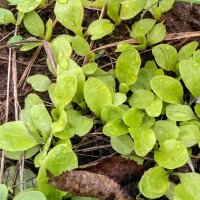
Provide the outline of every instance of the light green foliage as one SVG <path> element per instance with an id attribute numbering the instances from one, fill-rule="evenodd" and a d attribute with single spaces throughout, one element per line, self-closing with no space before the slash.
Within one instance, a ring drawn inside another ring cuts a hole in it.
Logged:
<path id="1" fill-rule="evenodd" d="M 20 178 L 19 174 L 20 173 L 16 174 L 17 168 L 17 166 L 11 166 L 6 168 L 5 173 L 4 180 L 8 188 L 14 188 L 15 186 L 15 194 L 21 193 L 20 192 Z M 24 182 L 23 187 L 24 185 L 24 190 L 31 190 L 31 188 L 34 188 L 36 183 L 36 174 L 31 171 L 30 169 L 24 168 L 23 171 L 23 178 Z M 13 180 L 13 177 L 15 177 L 15 180 Z"/>
<path id="2" fill-rule="evenodd" d="M 47 200 L 43 193 L 42 193 L 38 191 L 25 191 L 21 193 L 16 196 L 13 200 L 31 200 L 29 199 L 36 200 Z"/>
<path id="3" fill-rule="evenodd" d="M 121 3 L 120 0 L 107 0 L 107 13 L 110 18 L 117 24 L 120 23 L 119 14 L 120 7 Z"/>
<path id="4" fill-rule="evenodd" d="M 46 196 L 48 200 L 52 200 L 54 199 L 61 200 L 65 194 L 66 193 L 59 190 L 54 189 L 48 185 L 48 179 L 46 175 L 46 169 L 48 169 L 54 176 L 58 176 L 59 175 L 63 172 L 67 170 L 71 170 L 77 167 L 78 163 L 77 158 L 74 152 L 65 144 L 60 144 L 52 149 L 48 154 L 45 159 L 41 167 L 40 168 L 39 173 L 37 178 L 38 186 L 39 191 L 40 191 Z"/>
<path id="5" fill-rule="evenodd" d="M 160 42 L 165 38 L 166 34 L 166 28 L 164 24 L 163 23 L 159 23 L 155 25 L 147 34 L 147 45 L 152 45 Z"/>
<path id="6" fill-rule="evenodd" d="M 56 17 L 56 18 L 63 26 L 72 31 L 76 34 L 78 35 L 82 35 L 82 24 L 84 12 L 82 4 L 80 0 L 69 0 L 65 3 L 59 3 L 57 0 L 56 3 L 54 10 Z"/>
<path id="7" fill-rule="evenodd" d="M 0 199 L 3 200 L 7 200 L 8 194 L 8 187 L 7 189 L 6 185 L 2 184 L 0 184 L 0 192 L 1 196 Z"/>
<path id="8" fill-rule="evenodd" d="M 135 1 L 129 0 L 124 0 L 122 3 L 120 13 L 120 18 L 123 19 L 130 19 L 134 17 L 140 12 L 143 10 L 146 4 L 147 0 L 133 0 Z"/>
<path id="9" fill-rule="evenodd" d="M 145 114 L 144 112 L 140 110 L 135 107 L 130 108 L 128 111 L 125 112 L 123 116 L 123 120 L 126 125 L 130 127 L 138 128 L 138 127 L 142 126 L 143 120 Z"/>
<path id="10" fill-rule="evenodd" d="M 162 13 L 163 13 L 168 11 L 172 8 L 175 1 L 176 0 L 163 0 L 159 2 L 159 8 L 160 8 Z"/>
<path id="11" fill-rule="evenodd" d="M 28 159 L 35 155 L 40 149 L 40 147 L 39 146 L 35 146 L 25 151 L 14 151 L 16 152 L 9 151 L 5 151 L 5 156 L 10 159 L 15 160 L 20 160 L 23 154 L 24 154 L 24 158 L 27 159 Z"/>
<path id="12" fill-rule="evenodd" d="M 134 145 L 135 151 L 138 156 L 143 157 L 147 155 L 153 148 L 156 142 L 156 138 L 154 133 L 152 129 L 142 127 L 137 129 L 133 128 L 129 128 L 130 133 L 134 140 Z"/>
<path id="13" fill-rule="evenodd" d="M 155 150 L 154 157 L 155 161 L 162 167 L 169 169 L 174 169 L 183 166 L 188 161 L 189 157 L 187 149 L 183 143 L 179 141 L 172 139 L 168 140 L 167 140 L 161 143 L 159 148 Z"/>
<path id="14" fill-rule="evenodd" d="M 114 93 L 113 100 L 113 104 L 117 106 L 119 106 L 124 103 L 127 99 L 127 98 L 126 94 L 119 92 L 118 93 Z"/>
<path id="15" fill-rule="evenodd" d="M 200 88 L 199 84 L 200 78 L 200 67 L 199 63 L 193 60 L 185 60 L 179 63 L 179 68 L 182 80 L 183 80 L 186 86 L 189 90 L 195 97 L 199 97 L 200 95 Z"/>
<path id="16" fill-rule="evenodd" d="M 151 92 L 147 90 L 136 90 L 130 98 L 129 100 L 129 104 L 132 106 L 136 106 L 134 107 L 141 109 L 146 109 L 154 100 L 155 95 Z"/>
<path id="17" fill-rule="evenodd" d="M 41 98 L 37 95 L 33 93 L 30 93 L 25 99 L 25 108 L 30 108 L 35 105 L 42 104 L 44 105 L 44 103 Z"/>
<path id="18" fill-rule="evenodd" d="M 59 116 L 56 121 L 55 121 L 51 124 L 52 130 L 52 132 L 53 134 L 58 132 L 63 131 L 67 123 L 68 119 L 67 120 L 67 115 L 64 109 L 60 109 L 62 110 L 59 110 Z"/>
<path id="19" fill-rule="evenodd" d="M 143 19 L 139 21 L 134 24 L 133 23 L 131 34 L 130 32 L 131 37 L 136 37 L 136 38 L 140 36 L 144 36 L 152 29 L 156 22 L 156 20 L 148 18 L 144 19 Z"/>
<path id="20" fill-rule="evenodd" d="M 151 83 L 151 87 L 154 93 L 164 101 L 168 103 L 175 104 L 182 103 L 183 101 L 183 88 L 180 82 L 177 80 L 171 77 L 163 75 L 159 76 L 156 76 L 152 79 L 151 80 L 150 85 Z"/>
<path id="21" fill-rule="evenodd" d="M 102 109 L 101 113 L 101 117 L 103 121 L 108 122 L 113 119 L 122 119 L 123 115 L 125 112 L 126 111 L 121 108 L 115 105 L 114 105 L 111 104 L 106 106 Z"/>
<path id="22" fill-rule="evenodd" d="M 20 51 L 28 51 L 32 49 L 41 45 L 41 42 L 29 42 L 31 43 L 24 44 L 20 49 Z M 30 41 L 35 41 L 38 39 L 34 37 L 29 37 L 25 40 Z"/>
<path id="23" fill-rule="evenodd" d="M 53 28 L 53 21 L 51 19 L 47 19 L 49 20 L 47 21 L 45 26 L 46 28 L 45 36 L 45 40 L 49 41 L 51 39 Z"/>
<path id="24" fill-rule="evenodd" d="M 55 107 L 60 108 L 64 107 L 69 103 L 70 103 L 76 92 L 77 86 L 77 80 L 75 76 L 73 75 L 64 75 L 57 78 L 57 83 L 55 84 L 51 84 L 48 90 L 49 92 L 50 97 L 55 106 Z"/>
<path id="25" fill-rule="evenodd" d="M 177 52 L 175 48 L 174 47 L 167 44 L 161 44 L 154 47 L 153 46 L 152 52 L 158 65 L 162 68 L 167 71 L 170 71 L 174 69 L 177 63 Z"/>
<path id="26" fill-rule="evenodd" d="M 42 20 L 38 14 L 34 11 L 31 12 L 27 13 L 26 13 L 23 18 L 24 23 L 25 27 L 28 31 L 28 32 L 34 36 L 37 36 L 41 38 L 44 38 L 44 24 Z"/>
<path id="27" fill-rule="evenodd" d="M 195 112 L 195 113 L 199 118 L 200 116 L 200 104 L 198 103 L 197 103 L 194 108 Z"/>
<path id="28" fill-rule="evenodd" d="M 113 137 L 112 136 L 110 142 L 113 149 L 117 152 L 123 155 L 130 155 L 134 150 L 134 143 L 131 137 L 127 134 L 124 135 Z"/>
<path id="29" fill-rule="evenodd" d="M 116 62 L 116 75 L 120 83 L 125 83 L 128 85 L 134 84 L 136 81 L 139 70 L 141 63 L 141 59 L 139 54 L 137 50 L 133 49 L 132 50 L 126 51 L 121 53 L 121 54 L 118 58 Z"/>
<path id="30" fill-rule="evenodd" d="M 99 200 L 96 198 L 84 197 L 78 196 L 72 196 L 71 199 L 74 200 Z"/>
<path id="31" fill-rule="evenodd" d="M 9 11 L 9 10 L 2 8 L 0 8 L 0 26 L 2 24 L 6 25 L 11 23 L 14 24 L 16 23 L 16 21 L 12 13 L 12 12 Z"/>
<path id="32" fill-rule="evenodd" d="M 96 63 L 88 63 L 82 66 L 82 71 L 83 69 L 84 74 L 89 75 L 90 74 L 94 74 L 98 67 L 98 64 Z"/>
<path id="33" fill-rule="evenodd" d="M 90 47 L 87 41 L 82 37 L 77 35 L 72 41 L 72 47 L 75 52 L 79 55 L 81 56 L 85 56 L 90 53 Z"/>
<path id="34" fill-rule="evenodd" d="M 35 1 L 29 0 L 22 0 L 24 1 L 20 1 L 17 6 L 17 9 L 22 12 L 24 13 L 28 13 L 32 11 L 39 6 L 39 4 L 43 1 L 41 0 L 33 0 Z"/>
<path id="35" fill-rule="evenodd" d="M 198 200 L 200 196 L 200 192 L 198 188 L 199 188 L 200 180 L 200 175 L 196 173 L 182 173 L 184 174 L 179 173 L 177 174 L 180 179 L 181 183 L 179 184 L 175 187 L 174 196 L 174 200 L 189 200 L 187 199 L 194 200 Z"/>
<path id="36" fill-rule="evenodd" d="M 200 138 L 200 134 L 199 127 L 197 125 L 193 124 L 189 124 L 187 125 L 188 124 L 180 126 L 179 127 L 180 130 L 179 137 L 178 139 L 184 143 L 186 147 L 190 147 L 193 146 L 198 143 L 198 142 Z"/>
<path id="37" fill-rule="evenodd" d="M 198 46 L 198 43 L 196 41 L 192 41 L 194 42 L 191 42 L 185 45 L 179 50 L 178 55 L 178 61 L 180 62 L 184 60 L 190 59 L 190 58 L 195 51 Z"/>
<path id="38" fill-rule="evenodd" d="M 123 135 L 127 133 L 128 133 L 128 127 L 124 124 L 122 120 L 118 119 L 113 119 L 109 121 L 103 128 L 103 133 L 106 135 L 111 137 L 112 136 L 118 136 Z"/>
<path id="39" fill-rule="evenodd" d="M 47 91 L 49 86 L 50 86 L 51 82 L 49 78 L 48 77 L 44 75 L 41 75 L 37 74 L 39 75 L 34 75 L 29 77 L 27 80 L 28 83 L 32 85 L 33 88 L 37 91 L 42 92 Z"/>
<path id="40" fill-rule="evenodd" d="M 91 23 L 88 28 L 86 33 L 92 36 L 91 39 L 91 40 L 95 40 L 100 39 L 109 34 L 114 30 L 114 25 L 107 19 L 98 19 L 100 20 L 96 20 Z"/>
<path id="41" fill-rule="evenodd" d="M 190 106 L 186 105 L 182 105 L 178 104 L 172 105 L 173 104 L 166 106 L 166 114 L 169 119 L 173 121 L 186 121 L 194 119 L 196 119 L 196 117 L 192 110 Z"/>
<path id="42" fill-rule="evenodd" d="M 51 118 L 48 112 L 43 104 L 37 104 L 39 105 L 34 105 L 31 109 L 31 116 L 33 124 L 39 131 L 43 133 L 47 133 L 50 134 L 51 130 L 51 126 L 52 122 Z"/>
<path id="43" fill-rule="evenodd" d="M 163 106 L 163 104 L 162 100 L 158 97 L 156 97 L 145 109 L 146 113 L 151 117 L 158 117 L 161 113 Z"/>
<path id="44" fill-rule="evenodd" d="M 109 89 L 102 81 L 95 78 L 89 78 L 85 83 L 84 90 L 84 94 L 85 100 L 87 104 L 91 111 L 92 111 L 98 116 L 102 115 L 101 114 L 101 110 L 107 105 L 112 104 L 112 95 Z"/>
<path id="45" fill-rule="evenodd" d="M 69 39 L 68 37 L 65 37 L 65 35 L 62 35 L 57 37 L 52 41 L 51 45 L 54 57 L 55 57 L 55 60 L 58 66 L 57 73 L 58 74 L 62 73 L 62 71 L 68 68 L 69 62 L 68 58 L 69 58 L 72 52 L 72 48 L 70 44 Z"/>
<path id="46" fill-rule="evenodd" d="M 159 166 L 152 168 L 145 172 L 139 183 L 139 188 L 142 194 L 146 197 L 152 199 L 158 198 L 164 195 L 169 186 L 170 183 L 168 179 L 169 177 L 169 175 L 167 171 L 161 167 Z"/>
<path id="47" fill-rule="evenodd" d="M 14 122 L 8 122 L 0 126 L 0 148 L 9 151 L 21 151 L 29 149 L 34 146 L 38 144 L 38 142 L 32 137 L 27 128 L 22 121 L 16 121 Z"/>
<path id="48" fill-rule="evenodd" d="M 152 128 L 156 136 L 156 140 L 160 142 L 164 142 L 166 140 L 173 139 L 177 139 L 179 136 L 179 129 L 177 125 L 176 126 L 176 122 L 167 120 L 160 120 L 155 122 L 153 128 Z"/>

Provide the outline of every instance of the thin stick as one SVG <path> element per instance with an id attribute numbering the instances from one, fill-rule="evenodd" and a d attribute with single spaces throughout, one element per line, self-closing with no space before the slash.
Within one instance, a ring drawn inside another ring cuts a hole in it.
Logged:
<path id="1" fill-rule="evenodd" d="M 185 32 L 175 33 L 167 34 L 165 38 L 164 37 L 164 41 L 168 41 L 177 40 L 189 38 L 195 37 L 199 37 L 200 35 L 200 31 L 195 31 L 197 32 Z M 105 45 L 99 47 L 91 51 L 94 52 L 99 51 L 99 50 L 113 47 L 117 46 L 119 43 L 124 42 L 131 44 L 137 44 L 137 40 L 133 38 L 131 39 L 129 39 L 120 41 Z"/>

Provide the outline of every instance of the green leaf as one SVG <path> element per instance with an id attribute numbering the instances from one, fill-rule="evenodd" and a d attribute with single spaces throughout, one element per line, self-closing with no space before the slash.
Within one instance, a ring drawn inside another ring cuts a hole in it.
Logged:
<path id="1" fill-rule="evenodd" d="M 20 187 L 20 177 L 18 172 L 16 175 L 16 173 L 18 169 L 16 165 L 12 165 L 12 166 L 6 168 L 5 172 L 4 173 L 4 180 L 8 188 L 10 188 L 9 190 L 13 191 L 12 190 L 11 188 L 15 188 L 15 194 L 17 194 L 21 192 Z M 36 176 L 30 169 L 24 168 L 23 171 L 23 179 L 24 181 L 23 186 L 24 190 L 31 189 L 29 188 L 34 188 L 36 183 Z M 15 177 L 15 180 L 13 180 L 13 177 Z"/>
<path id="2" fill-rule="evenodd" d="M 31 84 L 34 89 L 35 90 L 41 92 L 47 91 L 49 86 L 50 86 L 51 82 L 49 78 L 48 77 L 44 75 L 41 75 L 37 74 L 39 75 L 34 75 L 29 77 L 27 80 L 28 83 Z"/>
<path id="3" fill-rule="evenodd" d="M 14 198 L 13 200 L 31 200 L 29 199 L 34 200 L 47 200 L 43 193 L 42 193 L 38 191 L 25 191 L 19 194 L 15 197 Z"/>
<path id="4" fill-rule="evenodd" d="M 176 125 L 176 122 L 172 121 L 164 120 L 158 120 L 160 121 L 156 121 L 152 129 L 153 129 L 154 132 L 156 136 L 156 140 L 160 142 L 164 142 L 166 140 L 173 139 L 177 139 L 179 136 L 179 129 Z"/>
<path id="5" fill-rule="evenodd" d="M 20 1 L 17 6 L 17 9 L 22 12 L 24 13 L 28 13 L 32 11 L 36 8 L 38 7 L 42 0 L 34 0 L 36 1 L 28 0 L 22 0 L 24 1 Z"/>
<path id="6" fill-rule="evenodd" d="M 84 74 L 89 75 L 90 74 L 94 74 L 98 67 L 98 64 L 94 62 L 92 63 L 88 63 L 82 66 L 82 71 L 83 69 Z"/>
<path id="7" fill-rule="evenodd" d="M 176 174 L 178 175 L 181 182 L 182 183 L 178 184 L 175 188 L 174 195 L 174 200 L 198 200 L 200 196 L 199 186 L 200 182 L 200 175 L 196 173 L 180 173 Z"/>
<path id="8" fill-rule="evenodd" d="M 7 200 L 8 196 L 8 187 L 7 189 L 6 185 L 2 184 L 0 184 L 0 192 L 1 196 L 0 199 L 3 200 Z"/>
<path id="9" fill-rule="evenodd" d="M 20 49 L 20 51 L 28 51 L 32 49 L 41 45 L 41 42 L 29 42 L 31 43 L 24 44 Z M 28 41 L 34 40 L 33 41 L 37 40 L 37 38 L 33 37 L 29 37 L 25 40 Z"/>
<path id="10" fill-rule="evenodd" d="M 3 25 L 7 25 L 11 23 L 14 24 L 16 23 L 16 21 L 12 13 L 12 12 L 9 11 L 9 10 L 2 8 L 0 8 L 0 25 L 3 24 Z"/>
<path id="11" fill-rule="evenodd" d="M 200 138 L 200 134 L 199 127 L 197 125 L 193 124 L 190 124 L 186 125 L 188 124 L 180 126 L 179 127 L 180 131 L 178 140 L 179 140 L 184 143 L 186 147 L 191 147 L 198 143 L 198 141 Z"/>
<path id="12" fill-rule="evenodd" d="M 34 105 L 31 109 L 31 115 L 34 126 L 41 132 L 44 133 L 49 133 L 51 132 L 51 128 L 52 120 L 48 112 L 43 104 L 37 104 L 39 105 Z"/>
<path id="13" fill-rule="evenodd" d="M 107 105 L 112 104 L 112 97 L 111 93 L 109 89 L 101 80 L 94 78 L 89 78 L 85 83 L 84 90 L 84 94 L 85 100 L 87 104 L 91 111 L 92 111 L 98 116 L 102 115 L 101 114 L 101 110 Z"/>
<path id="14" fill-rule="evenodd" d="M 121 54 L 118 58 L 116 62 L 116 75 L 120 83 L 125 83 L 128 85 L 134 84 L 136 82 L 137 78 L 137 77 L 141 63 L 141 59 L 139 54 L 137 50 L 133 49 L 132 50 L 126 51 L 121 53 Z"/>
<path id="15" fill-rule="evenodd" d="M 38 14 L 34 11 L 30 12 L 25 14 L 23 19 L 25 28 L 29 31 L 28 32 L 34 36 L 39 36 L 40 38 L 44 38 L 44 24 L 42 20 Z"/>
<path id="16" fill-rule="evenodd" d="M 114 25 L 107 19 L 98 19 L 100 20 L 96 20 L 91 23 L 88 28 L 86 33 L 92 36 L 91 39 L 91 40 L 95 40 L 100 39 L 109 34 L 114 30 Z"/>
<path id="17" fill-rule="evenodd" d="M 117 152 L 123 155 L 130 155 L 134 150 L 134 143 L 131 137 L 127 134 L 124 135 L 113 137 L 112 136 L 110 142 L 113 149 Z"/>
<path id="18" fill-rule="evenodd" d="M 162 13 L 163 13 L 168 11 L 173 7 L 175 0 L 161 0 L 163 1 L 159 2 L 159 8 L 160 8 Z"/>
<path id="19" fill-rule="evenodd" d="M 187 121 L 192 119 L 196 119 L 197 118 L 193 112 L 190 106 L 186 105 L 174 104 L 176 105 L 168 105 L 166 108 L 166 114 L 169 119 L 173 121 Z"/>
<path id="20" fill-rule="evenodd" d="M 73 49 L 77 54 L 81 56 L 85 56 L 90 53 L 90 47 L 88 43 L 83 37 L 76 35 L 72 41 L 72 47 Z"/>
<path id="21" fill-rule="evenodd" d="M 65 35 L 62 35 L 57 37 L 52 41 L 51 45 L 54 57 L 56 62 L 59 65 L 58 68 L 59 71 L 59 68 L 66 69 L 68 68 L 68 58 L 70 57 L 72 52 L 72 48 L 69 41 L 69 37 L 68 39 Z"/>
<path id="22" fill-rule="evenodd" d="M 48 90 L 49 92 L 50 97 L 53 103 L 57 108 L 61 108 L 65 107 L 68 103 L 70 103 L 76 92 L 77 88 L 77 80 L 75 76 L 73 75 L 64 75 L 57 78 L 57 83 L 55 84 L 51 84 Z"/>
<path id="23" fill-rule="evenodd" d="M 5 151 L 5 156 L 10 159 L 15 160 L 20 160 L 22 157 L 23 155 L 25 159 L 28 159 L 35 155 L 40 149 L 40 147 L 39 146 L 35 146 L 25 151 L 17 151 L 13 152 L 9 151 Z"/>
<path id="24" fill-rule="evenodd" d="M 146 113 L 151 117 L 157 117 L 161 114 L 163 106 L 163 104 L 162 100 L 158 97 L 156 97 L 153 102 L 150 103 L 145 109 Z"/>
<path id="25" fill-rule="evenodd" d="M 76 126 L 75 131 L 76 135 L 82 136 L 81 137 L 85 135 L 92 129 L 93 125 L 93 120 L 84 116 L 82 118 L 81 124 L 80 122 L 79 126 Z"/>
<path id="26" fill-rule="evenodd" d="M 53 122 L 51 126 L 52 128 L 52 132 L 53 134 L 57 132 L 63 131 L 65 129 L 67 122 L 67 115 L 64 109 L 63 109 L 59 111 L 59 116 L 58 120 Z"/>
<path id="27" fill-rule="evenodd" d="M 113 119 L 109 121 L 103 128 L 103 133 L 106 135 L 111 137 L 112 136 L 118 136 L 123 135 L 127 133 L 128 133 L 128 127 L 124 124 L 122 120 L 118 119 Z"/>
<path id="28" fill-rule="evenodd" d="M 136 16 L 137 14 L 143 10 L 147 2 L 147 0 L 133 0 L 135 1 L 129 0 L 125 0 L 121 3 L 120 18 L 124 20 L 126 19 L 130 19 Z"/>
<path id="29" fill-rule="evenodd" d="M 139 21 L 133 24 L 132 29 L 130 35 L 130 36 L 134 38 L 134 37 L 138 38 L 137 37 L 142 35 L 143 36 L 144 36 L 152 29 L 156 22 L 156 20 L 148 18 L 144 19 L 142 19 Z"/>
<path id="30" fill-rule="evenodd" d="M 38 144 L 36 140 L 31 136 L 28 130 L 22 121 L 16 121 L 14 122 L 8 122 L 0 126 L 0 148 L 9 151 L 23 151 L 29 149 L 34 146 Z"/>
<path id="31" fill-rule="evenodd" d="M 53 21 L 49 18 L 45 25 L 46 29 L 45 35 L 45 39 L 46 41 L 50 41 L 52 35 L 53 27 Z"/>
<path id="32" fill-rule="evenodd" d="M 164 101 L 168 103 L 176 104 L 184 102 L 183 101 L 183 89 L 181 83 L 177 80 L 171 77 L 163 75 L 159 76 L 157 76 L 151 79 L 151 83 L 150 81 L 151 87 L 154 93 Z"/>
<path id="33" fill-rule="evenodd" d="M 159 166 L 151 168 L 149 170 L 145 172 L 141 179 L 139 183 L 139 188 L 141 193 L 146 197 L 151 199 L 155 199 L 160 197 L 164 195 L 170 184 L 169 179 L 169 175 L 167 171 L 161 167 Z"/>
<path id="34" fill-rule="evenodd" d="M 121 4 L 120 0 L 107 0 L 107 13 L 110 18 L 117 24 L 121 23 L 120 22 L 119 16 L 119 12 Z"/>
<path id="35" fill-rule="evenodd" d="M 180 61 L 179 66 L 180 74 L 182 79 L 186 86 L 193 95 L 198 98 L 199 96 L 200 98 L 200 84 L 199 86 L 200 78 L 200 67 L 199 63 L 194 61 L 195 60 L 185 60 L 181 62 Z"/>
<path id="36" fill-rule="evenodd" d="M 82 23 L 83 19 L 84 11 L 82 4 L 80 0 L 68 0 L 66 3 L 62 4 L 57 1 L 56 0 L 56 4 L 54 10 L 56 17 L 56 18 L 63 26 L 72 31 L 77 35 L 82 35 Z"/>
<path id="37" fill-rule="evenodd" d="M 122 119 L 123 117 L 123 115 L 125 112 L 126 111 L 121 108 L 117 106 L 111 104 L 106 106 L 102 109 L 101 113 L 101 117 L 103 121 L 108 122 L 112 120 L 113 119 Z"/>
<path id="38" fill-rule="evenodd" d="M 144 117 L 144 112 L 140 110 L 135 107 L 130 108 L 128 111 L 125 112 L 123 116 L 123 120 L 126 125 L 130 127 L 139 128 L 141 126 L 142 126 L 143 121 Z"/>
<path id="39" fill-rule="evenodd" d="M 129 104 L 132 106 L 136 106 L 134 107 L 141 109 L 146 109 L 154 100 L 155 95 L 151 92 L 147 90 L 136 90 L 132 95 L 129 100 Z"/>
<path id="40" fill-rule="evenodd" d="M 33 93 L 32 93 L 28 94 L 28 95 L 25 99 L 25 108 L 30 108 L 35 105 L 42 104 L 44 105 L 44 103 L 41 98 L 37 95 Z"/>
<path id="41" fill-rule="evenodd" d="M 134 145 L 135 151 L 137 155 L 143 157 L 147 155 L 153 148 L 156 142 L 156 138 L 154 133 L 152 129 L 142 127 L 137 129 L 133 128 L 129 128 L 130 133 L 134 140 Z"/>
<path id="42" fill-rule="evenodd" d="M 162 167 L 169 169 L 174 169 L 183 166 L 188 161 L 189 157 L 187 149 L 183 143 L 179 141 L 172 139 L 171 140 L 167 140 L 162 143 L 160 143 L 160 147 L 159 148 L 155 150 L 154 157 L 155 161 Z"/>
<path id="43" fill-rule="evenodd" d="M 126 94 L 119 92 L 118 93 L 114 93 L 113 100 L 113 104 L 117 106 L 119 106 L 124 103 L 127 99 L 127 98 Z"/>
<path id="44" fill-rule="evenodd" d="M 153 46 L 152 52 L 158 65 L 162 68 L 167 71 L 171 71 L 176 67 L 177 61 L 177 51 L 173 46 L 166 44 L 161 44 L 154 47 Z"/>
<path id="45" fill-rule="evenodd" d="M 64 144 L 60 144 L 53 148 L 48 154 L 45 158 L 44 162 L 40 168 L 39 171 L 37 179 L 38 187 L 39 191 L 40 191 L 48 198 L 46 199 L 52 200 L 54 199 L 61 200 L 62 198 L 66 193 L 62 191 L 53 188 L 48 185 L 48 178 L 46 175 L 46 169 L 48 169 L 54 176 L 58 176 L 59 175 L 63 172 L 65 171 L 69 171 L 77 167 L 78 167 L 78 162 L 77 157 L 76 155 L 68 145 Z"/>
<path id="46" fill-rule="evenodd" d="M 147 45 L 153 45 L 160 42 L 165 38 L 166 34 L 166 28 L 165 26 L 162 22 L 157 24 L 147 33 Z"/>
<path id="47" fill-rule="evenodd" d="M 100 200 L 96 198 L 86 197 L 76 196 L 72 196 L 71 199 L 74 200 Z"/>
<path id="48" fill-rule="evenodd" d="M 198 46 L 198 42 L 194 41 L 192 42 L 191 42 L 185 45 L 179 50 L 178 55 L 178 61 L 180 62 L 184 60 L 190 59 L 190 58 L 195 51 Z"/>

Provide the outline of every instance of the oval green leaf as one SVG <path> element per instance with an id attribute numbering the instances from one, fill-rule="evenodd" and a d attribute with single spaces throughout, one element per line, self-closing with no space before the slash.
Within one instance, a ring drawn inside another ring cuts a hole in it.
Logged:
<path id="1" fill-rule="evenodd" d="M 112 104 L 112 96 L 110 91 L 108 87 L 100 80 L 96 78 L 90 78 L 85 82 L 84 91 L 85 100 L 89 108 L 98 116 L 102 115 L 101 114 L 101 110 L 107 105 Z"/>
<path id="2" fill-rule="evenodd" d="M 164 101 L 168 103 L 176 104 L 184 102 L 183 101 L 183 88 L 180 82 L 177 80 L 171 77 L 163 75 L 159 76 L 157 76 L 151 79 L 151 83 L 150 81 L 151 87 L 154 93 Z"/>
<path id="3" fill-rule="evenodd" d="M 160 143 L 160 147 L 159 148 L 155 150 L 154 158 L 157 163 L 162 167 L 169 169 L 174 169 L 182 166 L 188 162 L 189 156 L 187 149 L 183 143 L 179 141 L 172 139 L 171 140 L 167 140 L 162 143 Z"/>
<path id="4" fill-rule="evenodd" d="M 139 188 L 142 194 L 146 197 L 151 199 L 155 199 L 160 197 L 164 195 L 170 184 L 169 180 L 169 176 L 168 172 L 163 169 L 162 167 L 158 166 L 153 168 L 152 168 L 145 172 L 141 179 L 139 183 Z"/>

